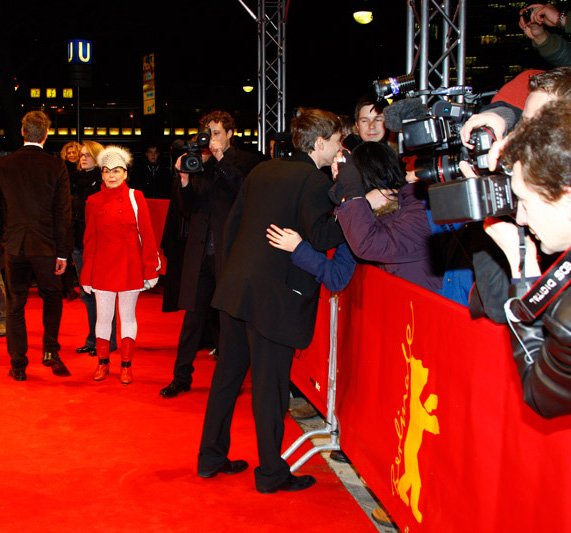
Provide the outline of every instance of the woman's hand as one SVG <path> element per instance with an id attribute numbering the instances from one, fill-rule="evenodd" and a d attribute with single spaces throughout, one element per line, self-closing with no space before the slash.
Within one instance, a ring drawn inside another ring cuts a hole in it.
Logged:
<path id="1" fill-rule="evenodd" d="M 289 252 L 293 252 L 302 240 L 301 236 L 294 230 L 287 228 L 280 228 L 272 223 L 267 230 L 266 237 L 269 239 L 269 244 L 276 248 L 284 250 Z"/>
<path id="2" fill-rule="evenodd" d="M 385 189 L 381 190 L 377 189 L 372 189 L 374 190 L 369 191 L 365 196 L 371 206 L 371 209 L 376 210 L 380 209 L 396 198 L 396 195 L 394 191 L 389 189 Z"/>
<path id="3" fill-rule="evenodd" d="M 144 280 L 144 289 L 146 289 L 147 290 L 155 287 L 159 279 L 159 277 L 148 280 Z"/>

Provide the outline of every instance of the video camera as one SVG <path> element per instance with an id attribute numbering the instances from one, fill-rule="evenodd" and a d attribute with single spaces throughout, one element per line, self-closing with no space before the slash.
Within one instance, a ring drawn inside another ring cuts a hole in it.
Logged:
<path id="1" fill-rule="evenodd" d="M 460 131 L 465 122 L 476 112 L 483 97 L 495 93 L 473 94 L 471 88 L 459 86 L 428 91 L 415 91 L 408 78 L 406 82 L 406 98 L 418 100 L 421 95 L 451 96 L 458 95 L 464 96 L 465 103 L 453 103 L 443 99 L 437 100 L 429 111 L 425 109 L 419 113 L 419 105 L 407 105 L 407 101 L 397 103 L 398 120 L 391 116 L 391 105 L 385 109 L 386 124 L 397 122 L 401 126 L 398 137 L 399 155 L 415 155 L 415 173 L 418 178 L 434 182 L 428 190 L 433 220 L 438 224 L 478 221 L 491 216 L 509 215 L 515 213 L 515 203 L 511 190 L 509 175 L 491 174 L 488 168 L 487 154 L 496 138 L 492 128 L 479 128 L 472 131 L 470 142 L 472 149 L 465 148 L 461 140 Z M 460 161 L 466 161 L 479 176 L 476 178 L 464 178 L 460 168 Z M 374 86 L 386 87 L 377 80 Z M 381 92 L 377 90 L 377 95 L 381 98 Z M 408 118 L 409 114 L 414 114 L 414 118 Z"/>
<path id="2" fill-rule="evenodd" d="M 291 157 L 295 151 L 292 141 L 291 134 L 288 132 L 276 132 L 273 137 L 274 144 L 273 149 L 273 158 Z"/>
<path id="3" fill-rule="evenodd" d="M 204 129 L 206 130 L 199 132 L 195 140 L 187 144 L 182 144 L 176 147 L 182 149 L 186 149 L 187 153 L 181 158 L 180 169 L 181 172 L 190 173 L 195 173 L 203 171 L 204 169 L 202 161 L 202 151 L 204 148 L 208 148 L 211 136 L 211 132 L 209 128 Z"/>

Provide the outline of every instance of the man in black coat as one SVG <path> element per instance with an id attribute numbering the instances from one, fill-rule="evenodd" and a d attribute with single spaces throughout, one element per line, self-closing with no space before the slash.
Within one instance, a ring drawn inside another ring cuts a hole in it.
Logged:
<path id="1" fill-rule="evenodd" d="M 172 171 L 166 163 L 162 160 L 160 149 L 157 143 L 149 142 L 146 146 L 143 158 L 136 160 L 133 169 L 129 178 L 129 187 L 136 189 L 141 190 L 147 199 L 169 199 L 173 184 Z"/>
<path id="2" fill-rule="evenodd" d="M 25 314 L 25 307 L 33 275 L 38 287 L 38 293 L 43 300 L 43 364 L 51 368 L 54 374 L 61 376 L 70 376 L 69 372 L 59 357 L 58 337 L 62 311 L 61 276 L 66 268 L 71 245 L 71 214 L 69 176 L 64 161 L 43 151 L 43 146 L 47 138 L 50 122 L 47 116 L 38 110 L 26 114 L 22 120 L 23 147 L 0 160 L 0 187 L 3 215 L 3 243 L 5 255 L 7 298 L 7 346 L 11 359 L 10 376 L 17 381 L 26 381 L 25 370 L 28 364 L 27 352 L 28 348 Z"/>
<path id="3" fill-rule="evenodd" d="M 338 245 L 343 241 L 341 229 L 330 215 L 332 207 L 328 197 L 331 182 L 320 168 L 331 164 L 340 148 L 341 126 L 339 118 L 331 113 L 319 110 L 304 110 L 291 122 L 292 140 L 298 153 L 291 159 L 275 159 L 258 165 L 245 180 L 226 223 L 224 238 L 224 269 L 213 298 L 213 306 L 220 310 L 220 351 L 213 378 L 205 417 L 198 464 L 198 476 L 211 478 L 219 473 L 233 474 L 245 470 L 248 465 L 243 460 L 229 461 L 230 428 L 235 402 L 249 365 L 251 365 L 253 406 L 260 466 L 255 469 L 256 489 L 264 494 L 282 490 L 302 490 L 316 483 L 312 476 L 293 476 L 288 465 L 281 457 L 285 415 L 289 399 L 290 369 L 295 349 L 308 347 L 313 335 L 320 287 L 312 275 L 294 266 L 288 253 L 270 246 L 266 237 L 266 229 L 272 224 L 296 230 L 318 250 L 323 251 Z"/>
<path id="4" fill-rule="evenodd" d="M 173 398 L 181 392 L 190 390 L 193 370 L 193 362 L 200 345 L 206 321 L 209 316 L 210 305 L 216 284 L 221 272 L 222 260 L 222 237 L 224 224 L 245 176 L 260 160 L 259 156 L 235 148 L 231 143 L 235 127 L 234 119 L 224 111 L 213 111 L 201 119 L 201 128 L 210 130 L 209 152 L 203 156 L 204 171 L 191 173 L 181 172 L 171 201 L 169 223 L 165 230 L 162 241 L 167 260 L 174 259 L 172 266 L 177 271 L 177 251 L 172 249 L 183 242 L 181 232 L 184 232 L 184 252 L 178 263 L 182 260 L 182 265 L 179 269 L 180 282 L 178 297 L 178 308 L 186 310 L 180 334 L 172 382 L 159 392 L 164 398 Z M 180 169 L 181 157 L 175 164 L 175 169 Z M 179 211 L 180 217 L 172 216 L 174 210 Z"/>

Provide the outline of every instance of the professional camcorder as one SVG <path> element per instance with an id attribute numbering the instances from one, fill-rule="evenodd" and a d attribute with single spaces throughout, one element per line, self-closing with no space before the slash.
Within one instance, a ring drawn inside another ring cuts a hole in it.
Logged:
<path id="1" fill-rule="evenodd" d="M 408 80 L 406 99 L 393 103 L 385 109 L 386 126 L 398 132 L 399 156 L 415 155 L 415 173 L 418 178 L 434 182 L 429 188 L 430 207 L 434 221 L 439 224 L 458 222 L 480 221 L 490 216 L 500 216 L 514 214 L 515 204 L 511 189 L 509 176 L 502 174 L 491 174 L 488 168 L 487 154 L 496 138 L 492 128 L 479 128 L 472 131 L 470 142 L 472 149 L 465 148 L 461 140 L 460 131 L 464 123 L 476 112 L 483 97 L 494 93 L 473 95 L 470 87 L 439 88 L 431 91 L 413 91 Z M 454 103 L 441 99 L 436 101 L 430 110 L 420 105 L 420 95 L 444 96 L 463 95 L 465 103 Z M 477 178 L 464 178 L 460 168 L 461 161 L 466 161 L 478 176 Z"/>
<path id="2" fill-rule="evenodd" d="M 202 151 L 204 148 L 208 148 L 210 141 L 211 133 L 209 128 L 206 129 L 198 133 L 196 140 L 186 144 L 181 144 L 176 148 L 186 149 L 187 153 L 181 158 L 180 169 L 181 172 L 190 173 L 195 173 L 203 171 L 204 169 L 202 161 Z"/>
<path id="3" fill-rule="evenodd" d="M 292 141 L 291 134 L 288 132 L 276 132 L 273 138 L 274 142 L 273 153 L 273 158 L 291 157 L 295 151 Z"/>

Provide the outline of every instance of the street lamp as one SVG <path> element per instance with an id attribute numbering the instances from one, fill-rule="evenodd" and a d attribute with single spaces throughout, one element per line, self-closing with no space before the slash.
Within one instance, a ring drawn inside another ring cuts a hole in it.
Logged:
<path id="1" fill-rule="evenodd" d="M 369 24 L 373 19 L 373 13 L 370 4 L 367 0 L 363 0 L 357 3 L 357 7 L 353 14 L 354 20 L 360 24 Z"/>
<path id="2" fill-rule="evenodd" d="M 254 86 L 252 84 L 250 79 L 247 79 L 242 88 L 244 92 L 249 93 L 253 91 L 254 90 Z"/>

